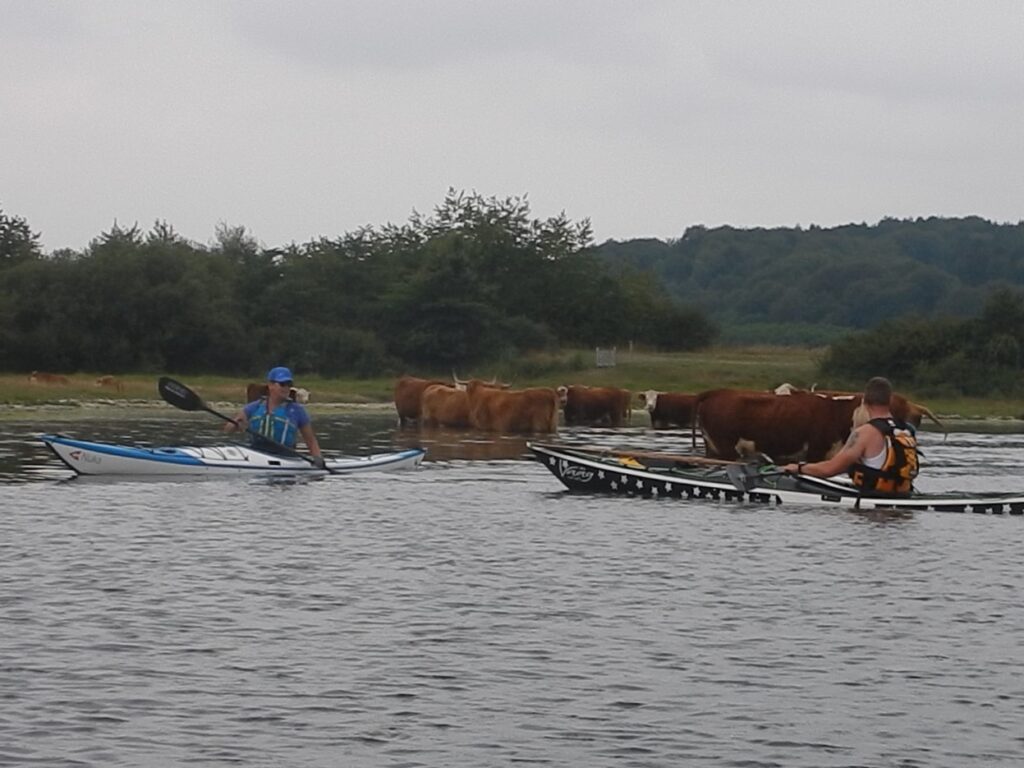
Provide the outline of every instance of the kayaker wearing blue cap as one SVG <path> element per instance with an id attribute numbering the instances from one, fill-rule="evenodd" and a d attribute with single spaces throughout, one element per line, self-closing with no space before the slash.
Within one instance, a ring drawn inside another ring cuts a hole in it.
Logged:
<path id="1" fill-rule="evenodd" d="M 317 467 L 324 468 L 324 462 L 317 439 L 311 425 L 310 417 L 304 407 L 290 399 L 290 392 L 294 382 L 291 370 L 283 366 L 276 366 L 267 373 L 268 396 L 247 404 L 235 418 L 236 425 L 228 424 L 224 427 L 228 431 L 247 431 L 250 435 L 252 447 L 271 453 L 279 451 L 278 443 L 293 449 L 300 433 Z"/>

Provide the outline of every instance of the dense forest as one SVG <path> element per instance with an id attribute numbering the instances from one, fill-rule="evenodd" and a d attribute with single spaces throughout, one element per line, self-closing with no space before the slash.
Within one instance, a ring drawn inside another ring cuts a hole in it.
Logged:
<path id="1" fill-rule="evenodd" d="M 924 395 L 949 397 L 998 395 L 1006 397 L 1024 397 L 1024 293 L 1017 289 L 999 288 L 991 295 L 978 317 L 961 319 L 940 315 L 929 318 L 911 316 L 888 320 L 873 329 L 851 334 L 833 343 L 828 349 L 821 365 L 821 375 L 848 381 L 861 381 L 871 375 L 883 374 Z"/>
<path id="2" fill-rule="evenodd" d="M 1024 396 L 1024 221 L 1011 226 L 972 217 L 957 219 L 884 220 L 873 226 L 851 225 L 827 229 L 750 229 L 690 227 L 679 240 L 607 241 L 595 251 L 614 270 L 643 270 L 677 300 L 704 311 L 721 329 L 722 340 L 734 342 L 829 345 L 819 373 L 824 380 L 854 384 L 876 374 L 888 375 L 907 389 L 938 396 L 983 395 Z"/>
<path id="3" fill-rule="evenodd" d="M 831 381 L 857 382 L 882 373 L 921 393 L 1024 395 L 1024 224 L 999 225 L 978 218 L 895 220 L 825 229 L 743 229 L 691 227 L 678 241 L 639 240 L 593 244 L 589 220 L 533 219 L 525 198 L 489 199 L 452 190 L 430 216 L 415 214 L 404 224 L 366 227 L 339 237 L 274 248 L 263 247 L 242 227 L 221 226 L 208 246 L 185 240 L 163 221 L 149 231 L 113 226 L 82 249 L 43 253 L 28 221 L 0 210 L 0 368 L 9 371 L 155 371 L 254 375 L 273 364 L 284 363 L 304 374 L 373 376 L 518 361 L 528 352 L 631 344 L 678 352 L 708 346 L 720 332 L 727 341 L 829 345 L 820 372 Z"/>
<path id="4" fill-rule="evenodd" d="M 830 343 L 853 331 L 873 328 L 885 321 L 910 315 L 976 317 L 995 290 L 1024 285 L 1024 222 L 1006 226 L 971 217 L 959 219 L 883 220 L 876 225 L 854 224 L 827 229 L 813 226 L 809 228 L 748 229 L 691 227 L 675 241 L 651 240 L 609 241 L 597 247 L 596 253 L 614 268 L 637 268 L 652 275 L 677 301 L 702 310 L 722 328 L 722 340 L 750 343 Z"/>
<path id="5" fill-rule="evenodd" d="M 709 344 L 716 328 L 701 314 L 671 299 L 652 277 L 636 270 L 613 271 L 594 255 L 589 221 L 571 222 L 564 215 L 544 220 L 532 219 L 525 198 L 494 199 L 451 191 L 430 216 L 414 214 L 406 224 L 369 227 L 338 237 L 279 248 L 264 248 L 242 227 L 221 226 L 208 247 L 183 239 L 166 223 L 158 221 L 150 231 L 115 226 L 82 249 L 43 254 L 28 221 L 0 210 L 0 368 L 9 371 L 161 371 L 252 375 L 280 362 L 302 372 L 374 376 L 406 370 L 437 371 L 511 358 L 529 351 L 617 344 L 636 338 L 657 349 L 686 350 Z"/>

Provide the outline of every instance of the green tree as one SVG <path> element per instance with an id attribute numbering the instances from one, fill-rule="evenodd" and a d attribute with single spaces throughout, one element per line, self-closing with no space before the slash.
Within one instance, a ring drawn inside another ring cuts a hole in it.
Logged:
<path id="1" fill-rule="evenodd" d="M 0 206 L 0 269 L 24 262 L 28 260 L 42 258 L 42 253 L 39 241 L 39 234 L 32 232 L 26 220 L 20 217 L 6 214 Z"/>

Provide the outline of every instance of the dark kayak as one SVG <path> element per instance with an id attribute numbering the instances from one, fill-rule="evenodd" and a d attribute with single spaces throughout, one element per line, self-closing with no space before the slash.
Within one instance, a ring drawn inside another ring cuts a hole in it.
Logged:
<path id="1" fill-rule="evenodd" d="M 915 494 L 904 498 L 863 496 L 851 483 L 794 474 L 785 474 L 772 467 L 763 467 L 651 452 L 586 448 L 555 444 L 529 443 L 528 447 L 545 467 L 571 491 L 646 497 L 665 497 L 675 499 L 766 504 L 833 506 L 858 509 L 921 510 L 1024 515 L 1024 495 L 982 494 L 972 496 L 957 494 Z"/>

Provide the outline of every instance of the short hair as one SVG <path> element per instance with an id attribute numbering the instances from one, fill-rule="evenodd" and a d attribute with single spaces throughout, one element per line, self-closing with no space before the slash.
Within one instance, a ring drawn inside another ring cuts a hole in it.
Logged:
<path id="1" fill-rule="evenodd" d="M 867 382 L 863 398 L 866 405 L 889 405 L 893 390 L 890 381 L 883 377 L 873 377 Z"/>

